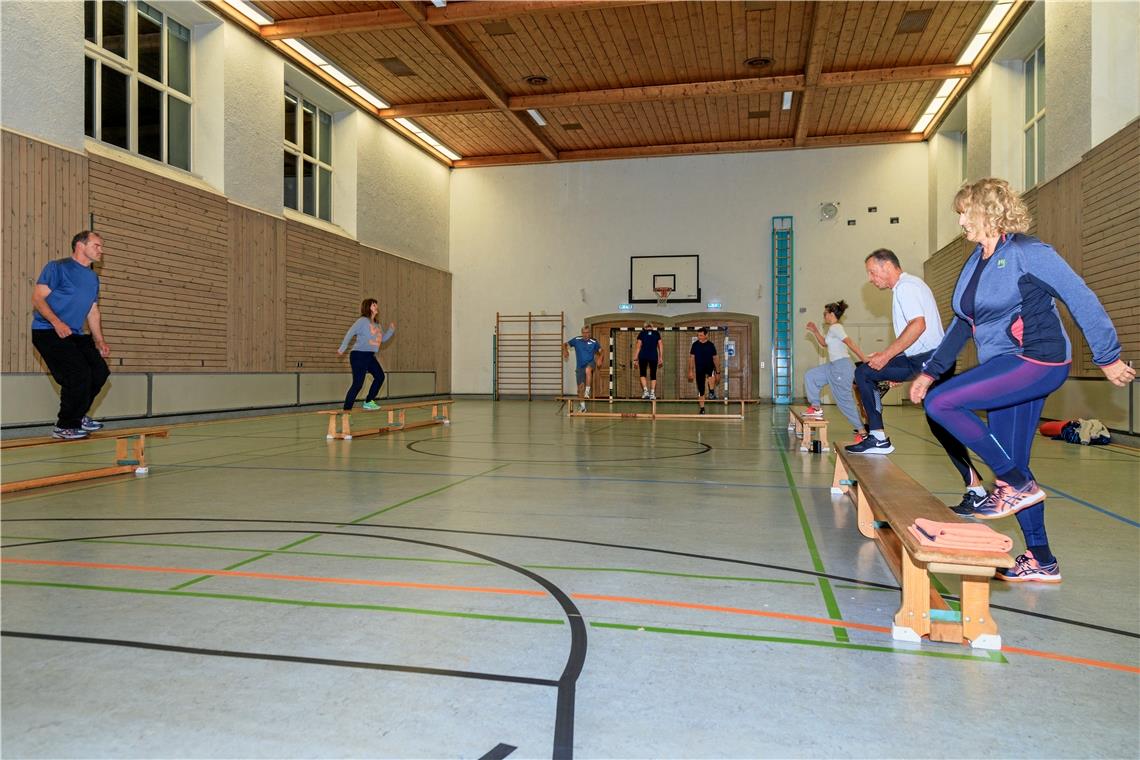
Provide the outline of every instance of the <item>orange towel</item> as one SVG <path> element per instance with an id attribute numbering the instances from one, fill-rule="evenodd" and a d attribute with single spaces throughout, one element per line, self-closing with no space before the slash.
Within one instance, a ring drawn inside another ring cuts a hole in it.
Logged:
<path id="1" fill-rule="evenodd" d="M 976 524 L 946 523 L 919 518 L 908 530 L 922 545 L 941 548 L 996 552 L 1009 552 L 1012 548 L 1012 540 L 1008 537 L 998 533 L 988 526 Z"/>

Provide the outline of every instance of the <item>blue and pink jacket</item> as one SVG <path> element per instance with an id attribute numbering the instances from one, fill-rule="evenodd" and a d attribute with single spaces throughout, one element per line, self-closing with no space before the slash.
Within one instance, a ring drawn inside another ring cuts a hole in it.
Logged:
<path id="1" fill-rule="evenodd" d="M 973 317 L 967 316 L 960 305 L 963 293 L 981 259 L 983 246 L 978 245 L 964 266 L 955 287 L 952 303 L 955 316 L 940 346 L 926 363 L 922 372 L 937 378 L 950 367 L 970 337 L 975 339 L 980 364 L 1001 355 L 1014 354 L 1033 362 L 1058 365 L 1072 363 L 1072 346 L 1061 322 L 1055 299 L 1061 298 L 1086 337 L 1096 365 L 1106 366 L 1120 359 L 1121 347 L 1110 318 L 1094 293 L 1052 247 L 1033 237 L 1021 234 L 1002 236 L 978 283 Z"/>

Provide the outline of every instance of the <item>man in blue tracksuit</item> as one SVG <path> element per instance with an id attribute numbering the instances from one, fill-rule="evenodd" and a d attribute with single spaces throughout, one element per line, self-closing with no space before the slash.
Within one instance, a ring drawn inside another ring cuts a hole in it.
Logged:
<path id="1" fill-rule="evenodd" d="M 1015 514 L 1025 535 L 1027 552 L 1017 558 L 1016 567 L 998 572 L 999 580 L 1060 582 L 1059 565 L 1050 549 L 1044 525 L 1044 492 L 1037 484 L 1029 466 L 1030 450 L 1046 397 L 1065 382 L 1072 359 L 1071 345 L 1060 320 L 1054 298 L 1062 299 L 1085 335 L 1094 361 L 1114 384 L 1123 386 L 1135 379 L 1135 371 L 1120 359 L 1121 347 L 1111 320 L 1095 295 L 1052 247 L 1023 233 L 1030 225 L 1026 206 L 1004 180 L 986 179 L 960 189 L 954 203 L 967 239 L 978 244 L 960 274 L 951 303 L 956 316 L 942 342 L 911 387 L 911 401 L 925 401 L 927 414 L 980 456 L 996 474 L 995 489 L 975 511 L 977 518 L 994 519 Z M 980 365 L 933 388 L 933 381 L 952 364 L 970 336 L 975 340 Z M 974 410 L 988 411 L 984 422 Z"/>
<path id="2" fill-rule="evenodd" d="M 569 349 L 573 348 L 575 352 L 575 372 L 579 399 L 589 398 L 592 385 L 594 367 L 596 362 L 600 362 L 601 347 L 598 341 L 590 337 L 590 326 L 584 325 L 581 331 L 581 335 L 573 338 L 566 342 L 563 347 L 564 361 L 569 358 Z M 578 410 L 582 412 L 586 411 L 584 400 L 580 400 Z"/>

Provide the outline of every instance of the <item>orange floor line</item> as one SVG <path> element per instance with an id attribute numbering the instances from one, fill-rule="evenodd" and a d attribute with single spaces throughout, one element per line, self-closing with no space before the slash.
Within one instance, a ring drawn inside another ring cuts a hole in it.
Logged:
<path id="1" fill-rule="evenodd" d="M 463 586 L 344 578 L 321 577 L 192 568 L 161 567 L 118 564 L 25 559 L 0 557 L 0 563 L 10 564 L 120 570 L 125 571 L 242 577 L 286 581 L 453 591 L 538 597 L 547 595 L 546 591 Z M 890 628 L 854 622 L 769 611 L 666 600 L 593 594 L 569 594 L 573 599 L 689 609 L 771 618 L 881 633 L 890 633 Z M 1124 664 L 1078 657 L 1051 652 L 1018 647 L 1004 646 L 1003 652 L 1131 673 L 1140 674 L 1140 668 Z"/>

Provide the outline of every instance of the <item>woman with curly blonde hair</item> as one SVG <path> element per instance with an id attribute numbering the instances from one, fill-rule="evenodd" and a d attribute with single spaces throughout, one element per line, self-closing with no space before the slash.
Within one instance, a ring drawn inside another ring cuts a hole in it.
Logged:
<path id="1" fill-rule="evenodd" d="M 1057 311 L 1055 297 L 1063 300 L 1083 332 L 1096 362 L 1110 381 L 1122 387 L 1135 378 L 1135 371 L 1120 359 L 1121 347 L 1112 323 L 1097 297 L 1052 247 L 1025 233 L 1031 221 L 1025 204 L 1005 180 L 989 178 L 962 187 L 953 202 L 967 240 L 978 244 L 961 271 L 953 296 L 954 319 L 941 344 L 912 385 L 910 395 L 912 402 L 925 401 L 926 413 L 979 455 L 996 474 L 995 488 L 973 515 L 986 520 L 1016 514 L 1025 538 L 1026 550 L 1011 569 L 997 571 L 999 580 L 1060 582 L 1059 564 L 1050 549 L 1044 523 L 1045 492 L 1038 486 L 1028 464 L 1035 431 L 1046 397 L 1065 382 L 1072 359 L 1071 346 Z M 931 389 L 934 380 L 952 364 L 970 337 L 976 342 L 979 365 Z M 988 412 L 984 422 L 975 411 Z"/>

